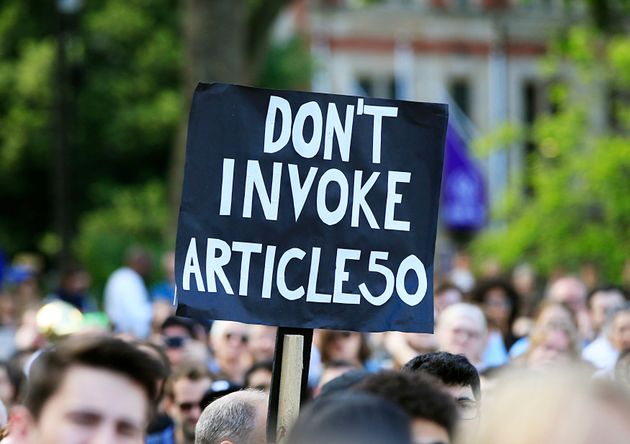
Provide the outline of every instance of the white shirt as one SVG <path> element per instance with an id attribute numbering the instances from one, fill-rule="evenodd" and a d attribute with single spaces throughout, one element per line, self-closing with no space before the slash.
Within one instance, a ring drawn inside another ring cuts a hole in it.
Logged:
<path id="1" fill-rule="evenodd" d="M 149 300 L 149 293 L 141 276 L 135 271 L 128 267 L 124 267 L 117 270 L 109 277 L 105 287 L 105 311 L 114 325 L 117 332 L 129 333 L 141 339 L 145 338 L 149 335 L 152 316 L 152 306 Z"/>
<path id="2" fill-rule="evenodd" d="M 591 363 L 600 370 L 603 369 L 610 369 L 614 367 L 618 357 L 619 353 L 612 345 L 605 335 L 600 335 L 592 342 L 585 347 L 582 353 L 582 358 Z"/>

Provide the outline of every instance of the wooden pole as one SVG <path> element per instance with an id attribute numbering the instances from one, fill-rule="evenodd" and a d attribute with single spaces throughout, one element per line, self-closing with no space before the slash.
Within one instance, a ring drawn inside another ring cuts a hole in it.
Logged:
<path id="1" fill-rule="evenodd" d="M 269 412 L 267 424 L 267 439 L 269 443 L 283 443 L 291 427 L 299 415 L 300 406 L 305 398 L 308 390 L 308 370 L 310 359 L 312 337 L 313 331 L 309 329 L 280 328 L 277 333 L 272 383 L 269 402 Z"/>
<path id="2" fill-rule="evenodd" d="M 282 377 L 280 381 L 279 394 L 277 432 L 276 439 L 278 443 L 283 443 L 290 428 L 297 419 L 300 410 L 301 388 L 301 380 L 303 369 L 302 357 L 304 345 L 304 337 L 299 335 L 284 335 L 284 351 L 281 366 Z"/>

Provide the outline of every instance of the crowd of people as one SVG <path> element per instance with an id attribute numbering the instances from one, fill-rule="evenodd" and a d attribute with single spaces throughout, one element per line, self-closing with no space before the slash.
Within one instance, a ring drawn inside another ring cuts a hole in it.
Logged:
<path id="1" fill-rule="evenodd" d="M 558 274 L 543 282 L 527 264 L 505 273 L 494 266 L 475 276 L 466 257 L 458 256 L 449 272 L 437 277 L 434 294 L 435 334 L 389 332 L 378 333 L 320 330 L 314 332 L 306 401 L 294 426 L 278 439 L 289 444 L 489 444 L 524 443 L 585 444 L 624 444 L 630 441 L 630 305 L 626 288 L 601 282 L 596 273 Z M 177 317 L 173 306 L 174 261 L 172 252 L 162 256 L 163 280 L 151 286 L 147 281 L 153 262 L 148 251 L 132 247 L 125 256 L 125 264 L 111 274 L 105 286 L 101 307 L 91 292 L 89 270 L 75 265 L 61 271 L 51 291 L 44 291 L 37 261 L 16 259 L 3 275 L 0 297 L 0 442 L 10 444 L 36 443 L 263 444 L 267 442 L 267 421 L 276 334 L 276 327 Z"/>

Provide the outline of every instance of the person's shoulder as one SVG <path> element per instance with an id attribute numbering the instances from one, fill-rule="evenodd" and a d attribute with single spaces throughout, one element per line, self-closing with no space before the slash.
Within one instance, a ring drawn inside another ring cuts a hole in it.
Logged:
<path id="1" fill-rule="evenodd" d="M 108 281 L 113 281 L 132 280 L 141 279 L 140 275 L 132 269 L 128 267 L 122 267 L 115 270 L 109 277 Z"/>

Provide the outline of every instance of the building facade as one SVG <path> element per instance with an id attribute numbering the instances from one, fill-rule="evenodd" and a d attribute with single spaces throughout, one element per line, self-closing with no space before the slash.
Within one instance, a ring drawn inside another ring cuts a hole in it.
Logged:
<path id="1" fill-rule="evenodd" d="M 540 65 L 550 38 L 563 27 L 570 14 L 562 0 L 511 1 L 505 0 L 387 0 L 380 1 L 321 0 L 306 3 L 300 22 L 310 39 L 316 64 L 313 86 L 314 91 L 447 103 L 451 104 L 452 120 L 467 140 L 499 127 L 506 121 L 526 126 L 546 107 L 545 80 L 541 74 Z M 478 160 L 486 178 L 490 203 L 496 203 L 500 200 L 509 186 L 523 186 L 527 168 L 527 153 L 536 148 L 526 143 L 496 149 L 485 158 Z"/>

